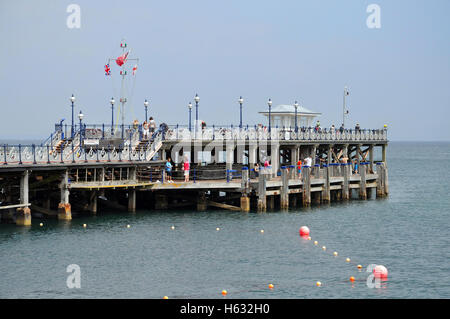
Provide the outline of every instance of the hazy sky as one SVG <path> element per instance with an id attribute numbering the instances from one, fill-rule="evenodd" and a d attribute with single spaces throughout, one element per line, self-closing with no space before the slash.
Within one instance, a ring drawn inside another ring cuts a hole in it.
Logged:
<path id="1" fill-rule="evenodd" d="M 0 138 L 44 138 L 52 132 L 54 123 L 63 118 L 70 124 L 70 97 L 73 92 L 76 97 L 76 114 L 81 108 L 88 123 L 110 123 L 110 99 L 113 95 L 118 101 L 120 84 L 117 76 L 110 78 L 105 77 L 103 67 L 108 58 L 120 56 L 120 41 L 124 37 L 132 51 L 130 57 L 140 59 L 135 81 L 130 78 L 129 91 L 134 86 L 126 119 L 144 119 L 143 99 L 150 99 L 150 113 L 159 122 L 188 124 L 188 104 L 197 92 L 200 97 L 200 117 L 208 124 L 239 124 L 239 95 L 244 97 L 244 123 L 265 123 L 265 119 L 257 112 L 267 109 L 266 99 L 271 98 L 275 104 L 291 104 L 297 99 L 303 106 L 322 113 L 321 125 L 340 125 L 342 114 L 342 94 L 344 85 L 348 85 L 350 92 L 348 102 L 350 113 L 347 123 L 352 127 L 358 121 L 362 127 L 378 128 L 388 123 L 390 140 L 450 140 L 450 0 L 416 1 L 411 0 L 381 1 L 334 0 L 326 1 L 236 1 L 193 0 L 189 1 L 33 1 L 1 0 L 0 5 L 0 62 Z M 66 9 L 71 4 L 78 4 L 81 9 L 80 28 L 68 28 Z M 369 4 L 379 4 L 381 28 L 371 29 L 366 25 Z M 117 65 L 111 65 L 113 74 L 118 72 Z"/>

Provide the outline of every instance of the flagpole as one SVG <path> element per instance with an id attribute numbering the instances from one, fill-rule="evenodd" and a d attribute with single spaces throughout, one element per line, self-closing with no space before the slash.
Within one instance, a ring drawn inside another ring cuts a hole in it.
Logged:
<path id="1" fill-rule="evenodd" d="M 345 127 L 345 114 L 346 102 L 347 86 L 344 87 L 343 102 L 343 107 L 342 122 L 344 129 Z"/>

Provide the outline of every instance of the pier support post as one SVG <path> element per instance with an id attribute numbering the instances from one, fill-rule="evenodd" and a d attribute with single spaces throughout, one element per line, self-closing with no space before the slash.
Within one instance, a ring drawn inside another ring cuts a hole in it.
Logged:
<path id="1" fill-rule="evenodd" d="M 244 167 L 242 168 L 241 179 L 241 192 L 242 194 L 240 202 L 241 210 L 246 212 L 250 211 L 250 198 L 248 197 L 249 191 L 249 171 L 248 167 Z"/>
<path id="2" fill-rule="evenodd" d="M 328 165 L 324 165 L 324 184 L 322 194 L 322 201 L 326 203 L 329 203 L 330 201 L 330 173 L 331 167 Z"/>
<path id="3" fill-rule="evenodd" d="M 135 212 L 136 210 L 136 189 L 134 188 L 128 190 L 128 212 Z M 136 167 L 131 167 L 129 170 L 129 175 L 128 177 L 130 181 L 137 182 L 137 176 L 136 171 L 137 173 Z"/>
<path id="4" fill-rule="evenodd" d="M 60 184 L 61 194 L 61 200 L 58 206 L 58 219 L 61 220 L 70 220 L 72 219 L 71 210 L 71 206 L 69 202 L 69 196 L 70 192 L 69 189 L 68 174 L 68 170 L 66 170 L 63 175 L 63 176 L 62 180 Z"/>
<path id="5" fill-rule="evenodd" d="M 279 171 L 280 155 L 280 146 L 277 140 L 276 142 L 272 142 L 271 147 L 271 157 L 272 175 L 273 177 L 277 177 L 278 169 Z"/>
<path id="6" fill-rule="evenodd" d="M 253 168 L 256 163 L 258 162 L 257 157 L 257 146 L 258 145 L 250 143 L 252 144 L 249 144 L 249 168 Z"/>
<path id="7" fill-rule="evenodd" d="M 373 145 L 370 145 L 369 148 L 369 163 L 370 161 L 369 168 L 369 173 L 372 174 L 374 173 L 373 160 L 374 162 L 374 149 Z"/>
<path id="8" fill-rule="evenodd" d="M 266 198 L 266 202 L 267 210 L 274 210 L 275 208 L 275 196 L 277 195 L 271 195 Z"/>
<path id="9" fill-rule="evenodd" d="M 359 198 L 362 199 L 367 199 L 366 182 L 366 170 L 367 166 L 366 163 L 360 163 L 361 166 L 359 166 L 360 175 L 360 179 Z"/>
<path id="10" fill-rule="evenodd" d="M 289 196 L 289 206 L 295 208 L 297 207 L 297 200 L 298 194 L 294 193 Z"/>
<path id="11" fill-rule="evenodd" d="M 342 200 L 349 200 L 350 198 L 349 185 L 350 175 L 351 163 L 342 163 L 341 166 L 343 173 L 343 177 L 342 192 L 341 190 L 342 196 Z"/>
<path id="12" fill-rule="evenodd" d="M 200 192 L 199 192 L 197 200 L 197 211 L 206 211 L 207 209 L 206 192 L 202 191 Z"/>
<path id="13" fill-rule="evenodd" d="M 305 167 L 302 169 L 303 185 L 303 198 L 302 202 L 304 207 L 306 207 L 310 206 L 311 202 L 311 186 L 310 181 L 311 167 L 307 166 L 303 166 Z"/>
<path id="14" fill-rule="evenodd" d="M 258 178 L 258 188 L 257 193 L 258 197 L 257 204 L 257 210 L 260 211 L 265 211 L 267 210 L 266 191 L 266 175 L 262 170 Z"/>
<path id="15" fill-rule="evenodd" d="M 129 189 L 128 194 L 128 212 L 135 212 L 136 210 L 136 189 L 132 188 L 134 189 Z"/>
<path id="16" fill-rule="evenodd" d="M 297 164 L 299 157 L 298 147 L 296 146 L 295 146 L 291 148 L 291 165 L 295 165 L 294 166 Z"/>
<path id="17" fill-rule="evenodd" d="M 91 194 L 90 201 L 89 210 L 95 215 L 97 212 L 98 191 L 97 190 L 93 190 Z"/>
<path id="18" fill-rule="evenodd" d="M 20 204 L 29 204 L 29 171 L 25 170 L 22 175 L 20 179 Z M 31 211 L 29 207 L 21 207 L 16 210 L 16 225 L 23 226 L 31 226 Z"/>
<path id="19" fill-rule="evenodd" d="M 164 210 L 168 209 L 168 196 L 164 194 L 155 194 L 155 209 L 160 210 Z"/>
<path id="20" fill-rule="evenodd" d="M 232 170 L 233 163 L 234 159 L 234 150 L 235 146 L 233 141 L 233 143 L 228 143 L 227 141 L 226 150 L 226 170 Z M 228 174 L 232 174 L 231 172 Z"/>
<path id="21" fill-rule="evenodd" d="M 280 203 L 281 209 L 288 209 L 289 207 L 289 185 L 288 172 L 286 166 L 282 166 L 281 169 L 281 177 L 282 183 L 280 195 Z"/>

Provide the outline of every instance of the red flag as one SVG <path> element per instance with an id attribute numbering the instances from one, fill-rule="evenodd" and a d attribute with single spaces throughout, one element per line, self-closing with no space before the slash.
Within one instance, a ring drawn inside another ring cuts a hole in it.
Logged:
<path id="1" fill-rule="evenodd" d="M 127 60 L 127 55 L 128 57 L 129 52 L 127 52 L 120 56 L 116 59 L 116 62 L 118 66 L 122 66 Z"/>
<path id="2" fill-rule="evenodd" d="M 105 74 L 106 76 L 110 75 L 110 68 L 109 64 L 110 63 L 106 64 L 104 68 L 105 70 Z"/>
<path id="3" fill-rule="evenodd" d="M 136 73 L 137 69 L 137 65 L 135 65 L 132 70 L 132 75 L 134 76 Z"/>

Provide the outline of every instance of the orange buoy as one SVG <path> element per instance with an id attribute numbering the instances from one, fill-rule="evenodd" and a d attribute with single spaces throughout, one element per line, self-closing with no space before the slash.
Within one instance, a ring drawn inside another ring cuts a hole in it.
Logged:
<path id="1" fill-rule="evenodd" d="M 221 292 L 223 296 L 226 296 L 227 295 L 227 291 L 226 290 L 222 290 L 222 292 Z"/>
<path id="2" fill-rule="evenodd" d="M 269 289 L 273 289 L 274 287 L 274 285 L 272 284 L 270 284 L 268 285 Z"/>
<path id="3" fill-rule="evenodd" d="M 346 258 L 346 262 L 350 262 L 351 261 L 350 258 Z"/>
<path id="4" fill-rule="evenodd" d="M 316 284 L 317 287 L 319 287 L 323 284 L 319 281 L 317 281 Z"/>
<path id="5" fill-rule="evenodd" d="M 352 276 L 349 278 L 350 282 L 354 282 L 355 280 L 356 279 Z"/>
<path id="6" fill-rule="evenodd" d="M 164 296 L 163 299 L 169 299 L 168 296 Z"/>
<path id="7" fill-rule="evenodd" d="M 358 264 L 360 265 L 357 265 L 358 270 L 359 269 L 362 269 L 362 265 Z"/>
<path id="8" fill-rule="evenodd" d="M 301 236 L 309 236 L 310 232 L 309 228 L 306 226 L 301 226 L 299 230 L 300 237 Z"/>

